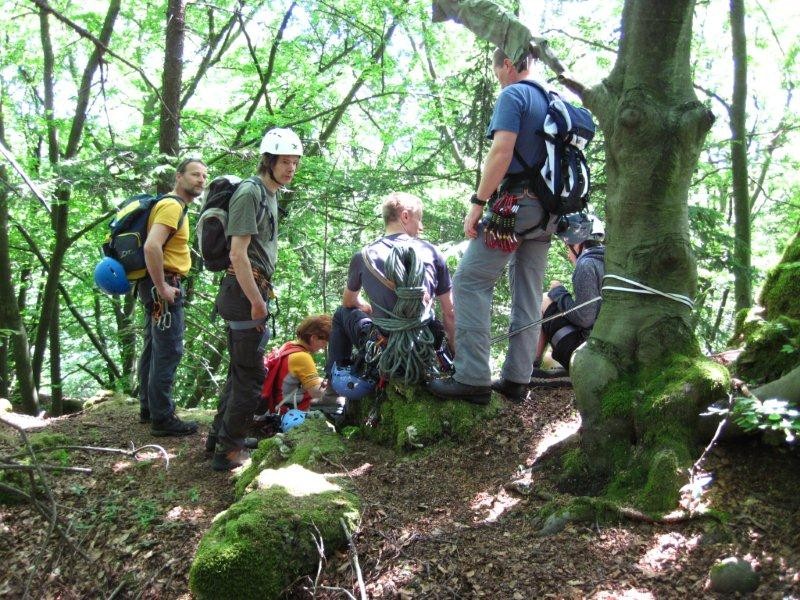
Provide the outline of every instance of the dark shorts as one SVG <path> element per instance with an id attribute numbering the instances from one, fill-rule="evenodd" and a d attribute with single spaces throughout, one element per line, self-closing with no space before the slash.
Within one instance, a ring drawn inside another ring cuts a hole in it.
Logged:
<path id="1" fill-rule="evenodd" d="M 565 369 L 569 370 L 569 365 L 570 359 L 575 350 L 586 340 L 586 331 L 578 329 L 560 339 L 557 345 L 552 346 L 552 355 L 554 359 L 562 365 Z M 548 344 L 553 337 L 562 327 L 575 326 L 562 316 L 542 324 L 542 334 L 546 337 Z M 552 303 L 545 311 L 543 317 L 547 318 L 559 313 L 559 309 L 556 303 Z"/>

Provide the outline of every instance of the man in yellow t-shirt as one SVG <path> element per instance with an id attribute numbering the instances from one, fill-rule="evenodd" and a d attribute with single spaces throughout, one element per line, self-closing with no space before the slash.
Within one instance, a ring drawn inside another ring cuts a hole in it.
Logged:
<path id="1" fill-rule="evenodd" d="M 201 160 L 189 158 L 182 161 L 177 168 L 174 189 L 152 208 L 148 221 L 148 232 L 144 247 L 147 275 L 137 285 L 137 293 L 145 312 L 144 341 L 138 369 L 140 409 L 140 423 L 151 423 L 151 434 L 155 436 L 177 436 L 193 434 L 197 431 L 197 422 L 182 422 L 175 414 L 175 405 L 171 394 L 178 365 L 183 352 L 184 316 L 182 281 L 191 268 L 189 241 L 189 225 L 186 213 L 187 206 L 204 191 L 207 175 L 207 167 Z"/>

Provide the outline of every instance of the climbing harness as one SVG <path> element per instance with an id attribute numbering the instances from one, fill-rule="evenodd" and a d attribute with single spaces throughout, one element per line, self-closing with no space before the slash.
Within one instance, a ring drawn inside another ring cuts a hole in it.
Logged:
<path id="1" fill-rule="evenodd" d="M 158 295 L 156 287 L 152 286 L 150 291 L 152 302 L 153 300 L 151 318 L 153 322 L 160 331 L 166 331 L 171 327 L 172 315 L 169 310 L 169 303 Z"/>
<path id="2" fill-rule="evenodd" d="M 492 205 L 489 213 L 484 219 L 483 227 L 485 244 L 488 248 L 497 249 L 507 253 L 514 252 L 520 244 L 515 231 L 517 213 L 519 209 L 516 195 L 505 192 Z"/>
<path id="3" fill-rule="evenodd" d="M 275 321 L 280 312 L 279 302 L 270 278 L 269 278 L 253 266 L 252 272 L 256 285 L 261 292 L 266 292 L 266 302 L 268 310 L 268 314 L 264 321 L 257 324 L 252 327 L 257 327 L 263 325 L 268 321 L 271 323 L 270 328 L 273 339 L 277 334 Z M 266 348 L 266 344 L 269 340 L 269 336 L 266 339 L 262 338 L 263 346 L 259 345 L 259 351 L 263 353 Z M 229 266 L 225 272 L 229 275 L 237 276 L 233 266 Z M 250 327 L 243 326 L 236 329 L 246 329 Z M 242 321 L 243 324 L 248 321 Z M 212 321 L 214 315 L 212 313 Z M 275 308 L 272 308 L 273 303 Z"/>
<path id="4" fill-rule="evenodd" d="M 614 279 L 635 287 L 624 287 L 603 285 L 602 290 L 608 290 L 633 293 L 651 295 L 658 295 L 683 304 L 692 309 L 694 308 L 694 301 L 687 296 L 675 293 L 661 291 L 630 279 L 611 274 L 606 274 L 603 279 Z"/>

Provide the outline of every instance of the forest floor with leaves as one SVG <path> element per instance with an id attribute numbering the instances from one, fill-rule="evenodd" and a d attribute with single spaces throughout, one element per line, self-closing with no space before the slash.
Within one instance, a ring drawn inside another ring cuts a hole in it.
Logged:
<path id="1" fill-rule="evenodd" d="M 448 444 L 403 455 L 356 439 L 340 471 L 347 474 L 363 500 L 363 518 L 354 539 L 356 555 L 337 550 L 322 566 L 322 573 L 297 582 L 286 594 L 291 598 L 360 598 L 359 570 L 368 598 L 638 598 L 716 597 L 706 589 L 709 567 L 728 556 L 739 556 L 755 563 L 761 582 L 753 598 L 800 598 L 800 454 L 796 449 L 766 446 L 751 440 L 743 444 L 718 446 L 708 456 L 705 467 L 715 477 L 704 501 L 727 517 L 724 529 L 708 518 L 667 525 L 627 519 L 615 524 L 573 523 L 554 535 L 542 537 L 538 509 L 557 496 L 557 470 L 539 459 L 549 445 L 575 431 L 578 425 L 571 389 L 539 389 L 520 408 L 507 403 L 498 417 L 481 424 L 470 444 Z M 203 445 L 210 413 L 203 411 L 201 434 L 184 438 L 153 438 L 139 421 L 137 403 L 110 401 L 82 413 L 43 422 L 45 433 L 64 435 L 72 444 L 128 450 L 149 444 L 163 445 L 170 464 L 153 448 L 133 456 L 90 451 L 41 451 L 42 462 L 89 468 L 91 473 L 46 473 L 53 504 L 61 536 L 31 504 L 0 505 L 0 597 L 37 598 L 190 598 L 187 575 L 198 543 L 215 516 L 234 500 L 230 475 L 213 471 Z M 18 432 L 0 425 L 0 458 L 24 452 Z"/>

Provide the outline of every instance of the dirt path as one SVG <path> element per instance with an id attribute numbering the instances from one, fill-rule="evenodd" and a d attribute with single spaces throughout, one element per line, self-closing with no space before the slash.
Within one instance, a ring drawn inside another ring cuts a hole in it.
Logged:
<path id="1" fill-rule="evenodd" d="M 715 449 L 707 465 L 716 478 L 710 494 L 711 506 L 727 515 L 725 535 L 704 521 L 668 526 L 626 521 L 617 525 L 575 524 L 548 538 L 536 535 L 542 524 L 535 514 L 553 495 L 552 474 L 534 462 L 550 443 L 578 427 L 570 390 L 538 390 L 534 400 L 519 408 L 508 405 L 499 418 L 485 423 L 471 445 L 444 445 L 405 456 L 359 441 L 342 467 L 364 500 L 364 518 L 354 541 L 369 598 L 659 598 L 714 597 L 703 589 L 709 567 L 718 560 L 736 554 L 757 563 L 762 582 L 754 598 L 800 598 L 800 497 L 798 493 L 799 453 L 753 445 Z M 202 437 L 156 440 L 137 421 L 135 404 L 108 403 L 95 410 L 49 422 L 46 432 L 66 435 L 73 443 L 113 447 L 162 443 L 170 456 L 169 469 L 155 452 L 138 462 L 121 455 L 74 452 L 69 459 L 55 453 L 47 462 L 92 467 L 93 473 L 49 476 L 57 511 L 67 535 L 88 557 L 81 558 L 54 534 L 49 536 L 45 520 L 28 505 L 0 506 L 0 597 L 20 598 L 27 586 L 31 598 L 188 598 L 188 570 L 196 547 L 214 515 L 232 502 L 232 486 L 227 475 L 211 472 Z M 329 560 L 316 590 L 317 598 L 344 598 L 341 588 L 360 596 L 348 553 L 337 553 Z M 4 426 L 0 432 L 0 458 L 17 452 L 18 437 Z M 289 597 L 310 598 L 311 580 L 298 582 Z M 534 464 L 521 490 L 510 484 Z"/>

